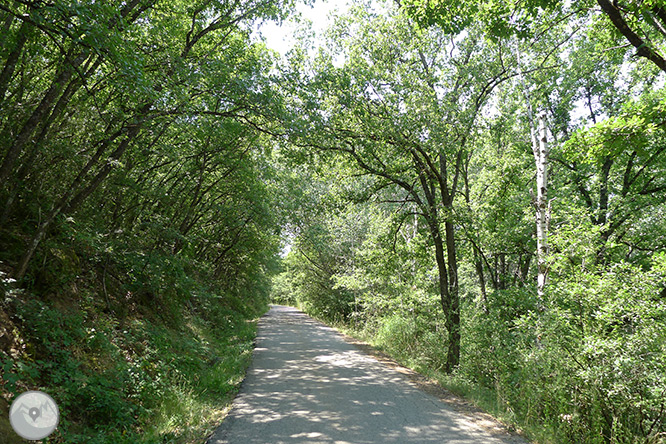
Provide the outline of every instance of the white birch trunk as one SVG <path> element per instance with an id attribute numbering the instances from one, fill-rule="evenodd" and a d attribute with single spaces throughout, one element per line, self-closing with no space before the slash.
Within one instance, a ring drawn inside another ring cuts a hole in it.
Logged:
<path id="1" fill-rule="evenodd" d="M 535 202 L 536 214 L 537 250 L 537 262 L 538 270 L 537 287 L 538 303 L 542 304 L 544 300 L 544 291 L 547 280 L 547 268 L 546 257 L 548 253 L 548 241 L 549 209 L 547 193 L 548 189 L 548 179 L 549 149 L 547 141 L 546 118 L 545 112 L 540 112 L 538 118 L 538 127 L 537 134 L 533 134 L 533 152 L 535 160 L 537 173 L 536 176 L 537 190 Z"/>
<path id="2" fill-rule="evenodd" d="M 545 311 L 545 289 L 547 282 L 547 275 L 548 269 L 546 259 L 548 252 L 548 230 L 550 215 L 550 207 L 547 194 L 548 190 L 548 179 L 549 149 L 547 141 L 546 115 L 544 111 L 540 112 L 536 122 L 531 104 L 530 95 L 523 76 L 520 50 L 516 46 L 516 55 L 519 72 L 518 78 L 524 92 L 532 142 L 532 148 L 536 166 L 537 193 L 533 198 L 535 207 L 537 243 L 537 249 L 536 253 L 538 273 L 537 278 L 537 307 L 539 311 Z M 538 347 L 542 347 L 539 332 L 536 341 Z M 541 330 L 539 321 L 537 331 Z"/>

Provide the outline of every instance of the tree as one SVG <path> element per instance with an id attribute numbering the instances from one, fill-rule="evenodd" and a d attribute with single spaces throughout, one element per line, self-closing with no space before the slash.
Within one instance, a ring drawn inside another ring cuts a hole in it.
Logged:
<path id="1" fill-rule="evenodd" d="M 484 25 L 488 34 L 495 37 L 500 36 L 515 35 L 526 37 L 535 34 L 534 24 L 539 16 L 557 15 L 556 21 L 570 13 L 565 11 L 567 5 L 563 2 L 555 0 L 536 0 L 493 3 L 473 1 L 457 2 L 450 2 L 446 0 L 402 0 L 400 4 L 410 16 L 414 18 L 421 26 L 437 25 L 450 32 L 460 32 L 476 20 L 480 20 Z M 602 9 L 605 18 L 626 40 L 635 50 L 637 56 L 647 59 L 666 72 L 666 59 L 659 48 L 666 36 L 666 4 L 661 0 L 655 0 L 646 2 L 597 0 L 596 4 Z M 576 13 L 593 10 L 594 2 L 589 0 L 572 5 Z"/>
<path id="2" fill-rule="evenodd" d="M 655 64 L 662 71 L 666 72 L 666 60 L 657 46 L 655 40 L 663 41 L 666 36 L 666 3 L 659 0 L 647 2 L 641 2 L 629 1 L 623 2 L 603 0 L 596 1 L 612 24 L 636 50 L 636 55 L 643 57 Z"/>
<path id="3" fill-rule="evenodd" d="M 545 290 L 547 276 L 548 234 L 550 214 L 550 203 L 548 200 L 548 179 L 549 157 L 549 150 L 547 138 L 546 117 L 545 112 L 540 112 L 538 118 L 538 128 L 533 130 L 533 151 L 536 167 L 536 185 L 537 191 L 534 203 L 536 210 L 537 259 L 537 267 L 538 271 L 537 284 L 537 293 L 539 301 L 542 304 L 545 298 Z"/>
<path id="4" fill-rule="evenodd" d="M 340 21 L 332 31 L 330 52 L 322 52 L 314 67 L 296 66 L 293 71 L 313 70 L 310 79 L 295 75 L 289 80 L 301 86 L 293 105 L 293 124 L 290 129 L 291 142 L 305 149 L 336 154 L 373 181 L 370 195 L 386 188 L 393 189 L 398 210 L 406 216 L 416 214 L 422 217 L 429 232 L 437 265 L 440 300 L 449 334 L 447 367 L 450 371 L 458 365 L 460 353 L 460 311 L 456 237 L 455 200 L 460 191 L 465 166 L 472 154 L 471 143 L 475 134 L 475 123 L 492 90 L 510 75 L 501 63 L 504 48 L 471 36 L 454 38 L 434 29 L 427 32 L 418 31 L 405 17 L 394 12 L 388 18 L 357 8 L 353 16 Z M 344 59 L 341 66 L 337 66 L 332 54 Z"/>
<path id="5" fill-rule="evenodd" d="M 266 60 L 256 49 L 250 49 L 244 23 L 260 17 L 279 18 L 292 3 L 261 0 L 242 3 L 212 0 L 192 4 L 176 1 L 167 5 L 149 0 L 135 0 L 130 2 L 71 4 L 67 2 L 14 2 L 1 8 L 12 31 L 13 44 L 6 53 L 1 77 L 3 138 L 0 150 L 0 196 L 4 202 L 1 219 L 4 223 L 15 217 L 19 201 L 41 194 L 45 205 L 26 248 L 14 271 L 15 278 L 23 278 L 35 252 L 57 218 L 74 214 L 108 179 L 123 163 L 133 151 L 152 148 L 181 119 L 207 117 L 221 119 L 232 118 L 251 127 L 261 120 L 262 95 L 269 92 L 261 86 L 258 74 Z M 42 62 L 44 70 L 40 75 L 33 73 L 29 58 Z M 42 189 L 36 177 L 52 177 L 54 187 Z M 181 223 L 183 232 L 197 220 L 190 215 Z M 52 55 L 39 55 L 43 44 L 52 50 Z"/>

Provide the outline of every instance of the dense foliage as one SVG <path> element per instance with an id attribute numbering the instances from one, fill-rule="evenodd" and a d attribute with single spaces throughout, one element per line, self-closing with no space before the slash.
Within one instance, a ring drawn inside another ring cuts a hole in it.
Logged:
<path id="1" fill-rule="evenodd" d="M 307 171 L 303 199 L 321 207 L 309 219 L 293 219 L 291 248 L 275 281 L 275 298 L 300 305 L 317 316 L 350 328 L 413 366 L 476 398 L 509 420 L 518 422 L 544 442 L 618 443 L 661 442 L 666 438 L 666 297 L 664 225 L 666 205 L 665 104 L 661 67 L 640 51 L 634 57 L 624 37 L 594 4 L 547 2 L 506 3 L 405 1 L 402 8 L 389 4 L 358 4 L 333 25 L 322 48 L 292 53 L 289 68 L 293 86 L 286 104 L 293 114 L 288 151 L 297 161 L 309 152 L 318 168 Z M 534 146 L 539 146 L 537 111 L 545 113 L 549 154 L 547 240 L 541 257 L 537 256 Z M 636 29 L 649 28 L 643 35 L 654 49 L 665 41 L 657 31 L 659 4 L 616 5 Z M 536 279 L 540 260 L 547 277 L 542 297 L 538 295 Z M 657 22 L 642 22 L 638 11 L 648 8 Z M 459 346 L 459 363 L 450 351 Z"/>
<path id="2" fill-rule="evenodd" d="M 494 2 L 429 0 L 357 1 L 333 23 L 322 41 L 307 41 L 307 31 L 286 58 L 279 59 L 251 36 L 256 20 L 284 20 L 295 4 L 290 0 L 11 0 L 0 3 L 0 346 L 1 409 L 20 391 L 38 387 L 56 395 L 65 419 L 50 442 L 183 442 L 201 440 L 220 417 L 247 363 L 254 328 L 246 322 L 265 310 L 273 273 L 273 298 L 354 330 L 420 370 L 468 394 L 544 442 L 657 443 L 666 441 L 666 106 L 662 49 L 666 39 L 666 8 L 662 1 Z"/>
<path id="3" fill-rule="evenodd" d="M 266 308 L 269 285 L 267 275 L 279 250 L 279 214 L 274 211 L 275 175 L 270 152 L 271 115 L 279 103 L 269 81 L 273 55 L 261 44 L 250 39 L 255 20 L 278 20 L 290 11 L 290 1 L 184 1 L 146 0 L 116 1 L 9 1 L 0 3 L 0 262 L 2 303 L 2 412 L 14 394 L 36 387 L 51 393 L 61 406 L 63 422 L 50 442 L 199 442 L 219 418 L 247 364 L 254 329 L 247 322 Z M 3 438 L 12 436 L 3 413 Z"/>

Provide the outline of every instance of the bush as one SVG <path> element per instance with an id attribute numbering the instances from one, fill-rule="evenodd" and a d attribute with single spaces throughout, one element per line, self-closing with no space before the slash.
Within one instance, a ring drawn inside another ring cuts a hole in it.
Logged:
<path id="1" fill-rule="evenodd" d="M 237 307 L 245 304 L 231 296 L 217 296 L 201 290 L 195 313 L 181 309 L 181 321 L 176 324 L 162 321 L 157 317 L 116 319 L 113 314 L 103 312 L 87 294 L 71 295 L 72 299 L 46 301 L 23 292 L 6 299 L 5 307 L 21 328 L 21 339 L 26 352 L 17 360 L 0 353 L 0 372 L 3 392 L 15 395 L 29 389 L 39 389 L 50 393 L 58 403 L 61 413 L 61 424 L 48 442 L 112 444 L 121 443 L 182 443 L 200 439 L 220 421 L 221 413 L 231 400 L 249 364 L 256 327 Z M 243 311 L 256 314 L 260 304 L 246 306 Z"/>
<path id="2" fill-rule="evenodd" d="M 544 424 L 563 442 L 591 443 L 627 443 L 644 442 L 666 432 L 666 302 L 658 298 L 660 278 L 657 273 L 621 263 L 601 272 L 597 270 L 562 276 L 552 281 L 549 288 L 549 302 L 543 312 L 536 311 L 534 296 L 525 290 L 514 290 L 494 293 L 489 299 L 489 313 L 476 312 L 465 324 L 463 356 L 459 374 L 476 383 L 494 390 L 498 400 L 497 406 L 527 424 Z"/>
<path id="3" fill-rule="evenodd" d="M 375 345 L 383 349 L 400 360 L 417 369 L 427 372 L 437 371 L 444 367 L 446 355 L 445 340 L 445 331 L 442 331 L 437 322 L 426 317 L 416 316 L 409 317 L 409 314 L 395 314 L 378 320 L 379 327 L 374 334 L 373 341 Z"/>

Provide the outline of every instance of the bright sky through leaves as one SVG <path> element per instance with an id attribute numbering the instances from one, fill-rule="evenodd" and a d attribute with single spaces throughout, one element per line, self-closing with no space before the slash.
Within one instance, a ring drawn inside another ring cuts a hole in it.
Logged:
<path id="1" fill-rule="evenodd" d="M 298 31 L 299 27 L 305 26 L 305 22 L 312 21 L 312 31 L 317 36 L 321 36 L 325 29 L 330 25 L 332 16 L 338 14 L 342 13 L 348 9 L 348 0 L 317 0 L 310 6 L 300 3 L 297 7 L 297 16 L 281 24 L 267 21 L 260 24 L 255 28 L 254 37 L 258 39 L 262 37 L 264 38 L 268 47 L 284 55 L 295 45 L 295 40 L 294 36 Z"/>

